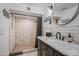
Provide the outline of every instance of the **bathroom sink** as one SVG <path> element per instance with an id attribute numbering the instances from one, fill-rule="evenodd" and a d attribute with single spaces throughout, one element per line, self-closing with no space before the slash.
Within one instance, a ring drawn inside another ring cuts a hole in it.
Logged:
<path id="1" fill-rule="evenodd" d="M 46 37 L 46 41 L 50 41 L 49 42 L 53 40 L 60 40 L 55 38 L 55 37 Z M 73 41 L 68 43 L 75 44 L 79 45 L 79 41 Z M 67 42 L 66 40 L 65 42 Z"/>
<path id="2" fill-rule="evenodd" d="M 69 43 L 79 45 L 79 41 L 69 41 Z M 68 42 L 67 40 L 66 42 Z"/>
<path id="3" fill-rule="evenodd" d="M 46 39 L 45 40 L 49 42 L 53 40 L 57 40 L 56 39 L 55 37 L 46 37 Z"/>

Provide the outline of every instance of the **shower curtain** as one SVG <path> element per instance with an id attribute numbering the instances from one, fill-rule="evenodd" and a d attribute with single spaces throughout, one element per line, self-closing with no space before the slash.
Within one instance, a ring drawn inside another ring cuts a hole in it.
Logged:
<path id="1" fill-rule="evenodd" d="M 18 15 L 14 15 L 13 13 L 12 17 L 11 30 L 11 35 L 10 44 L 10 48 L 11 52 L 19 52 L 25 50 L 34 48 L 35 46 L 36 32 L 36 23 L 37 17 L 28 16 Z"/>

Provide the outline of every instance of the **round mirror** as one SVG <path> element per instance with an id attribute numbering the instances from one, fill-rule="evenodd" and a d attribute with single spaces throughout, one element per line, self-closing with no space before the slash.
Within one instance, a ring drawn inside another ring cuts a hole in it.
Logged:
<path id="1" fill-rule="evenodd" d="M 52 19 L 53 17 L 53 22 L 56 24 L 60 25 L 64 25 L 69 23 L 76 18 L 79 12 L 79 4 L 77 3 L 55 3 L 54 6 L 53 11 L 53 15 Z"/>

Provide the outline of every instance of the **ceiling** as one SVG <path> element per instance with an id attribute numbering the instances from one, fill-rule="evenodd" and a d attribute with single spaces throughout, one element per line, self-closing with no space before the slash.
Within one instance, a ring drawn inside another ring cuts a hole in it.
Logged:
<path id="1" fill-rule="evenodd" d="M 35 7 L 44 8 L 48 6 L 50 4 L 48 3 L 26 3 L 26 5 Z"/>
<path id="2" fill-rule="evenodd" d="M 77 5 L 79 3 L 55 3 L 54 9 L 55 8 L 59 10 L 62 10 L 71 8 Z"/>
<path id="3" fill-rule="evenodd" d="M 77 5 L 79 3 L 54 3 L 55 4 L 54 9 L 57 10 L 62 10 L 60 11 L 71 8 Z M 52 4 L 53 6 L 53 3 L 26 3 L 24 4 L 27 5 L 29 7 L 37 7 L 44 10 L 44 11 L 47 10 L 48 10 L 48 6 Z"/>
<path id="4" fill-rule="evenodd" d="M 55 3 L 55 8 L 59 10 L 71 8 L 78 4 L 79 3 Z M 26 5 L 34 7 L 43 8 L 41 9 L 47 8 L 50 4 L 54 4 L 52 3 L 25 3 Z"/>

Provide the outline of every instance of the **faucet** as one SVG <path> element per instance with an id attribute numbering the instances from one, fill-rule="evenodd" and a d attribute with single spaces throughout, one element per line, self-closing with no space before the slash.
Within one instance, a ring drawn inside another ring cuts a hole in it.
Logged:
<path id="1" fill-rule="evenodd" d="M 60 39 L 61 39 L 61 34 L 62 33 L 58 32 L 56 34 L 56 39 Z M 59 34 L 59 38 L 58 38 L 58 34 Z"/>

